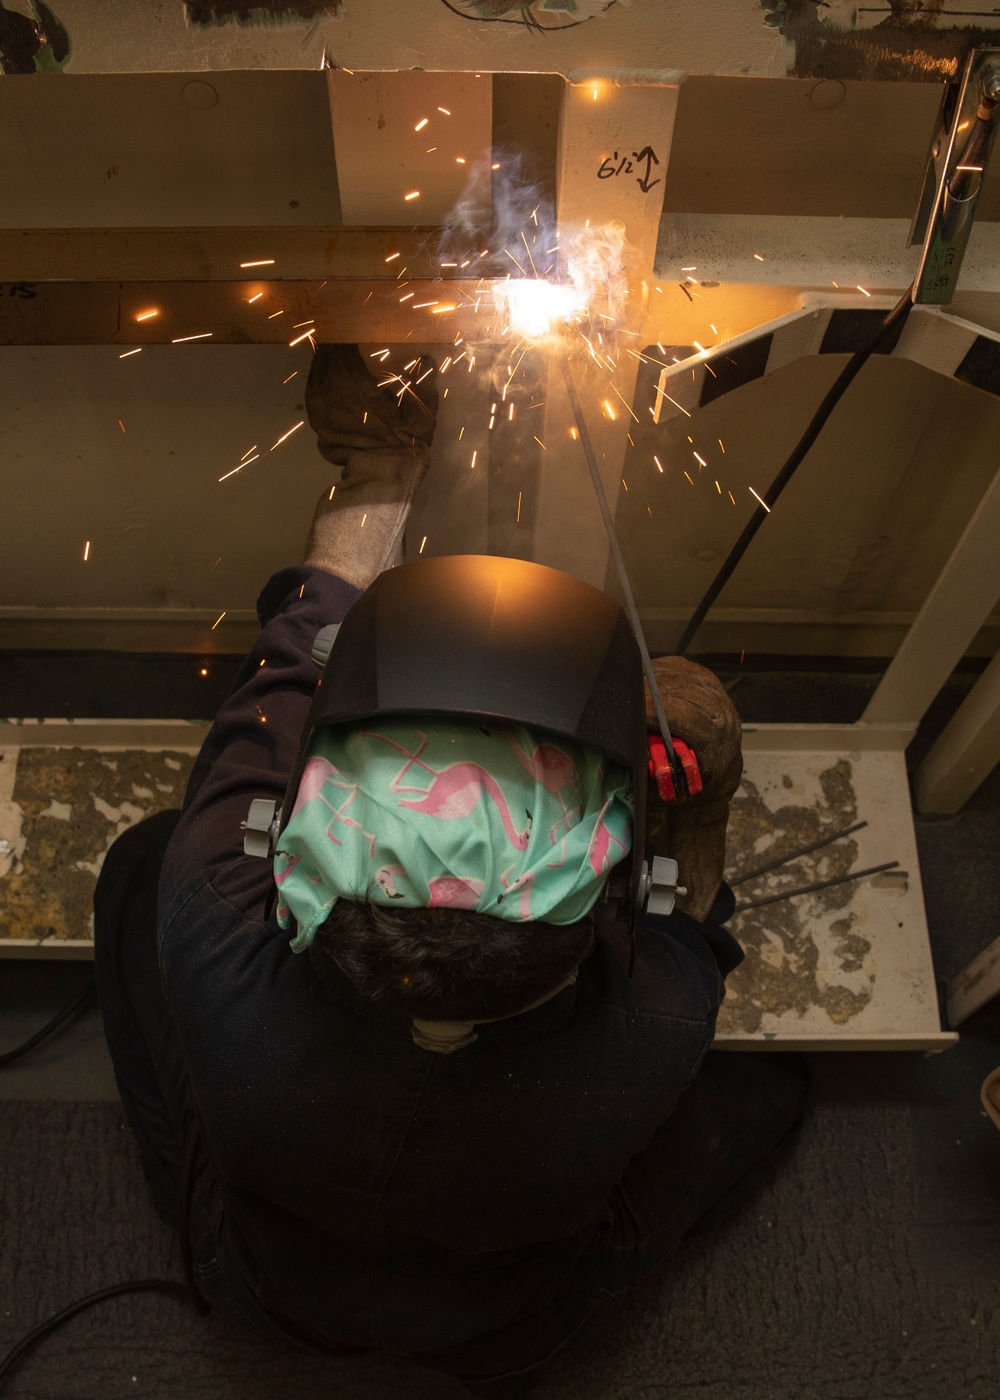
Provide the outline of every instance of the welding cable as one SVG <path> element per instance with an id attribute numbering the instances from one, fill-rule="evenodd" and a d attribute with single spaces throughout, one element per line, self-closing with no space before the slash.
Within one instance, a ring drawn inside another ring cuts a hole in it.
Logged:
<path id="1" fill-rule="evenodd" d="M 776 501 L 815 442 L 834 408 L 864 364 L 887 337 L 904 324 L 913 305 L 914 288 L 912 285 L 864 344 L 855 351 L 822 401 L 805 431 L 782 468 L 763 497 L 764 505 L 758 506 L 695 610 L 677 646 L 676 655 L 684 656 L 711 607 L 729 579 Z"/>
<path id="2" fill-rule="evenodd" d="M 89 999 L 96 994 L 96 985 L 92 977 L 81 992 L 58 1013 L 56 1017 L 21 1046 L 0 1055 L 0 1067 L 6 1066 L 29 1052 L 54 1032 L 84 1006 Z"/>

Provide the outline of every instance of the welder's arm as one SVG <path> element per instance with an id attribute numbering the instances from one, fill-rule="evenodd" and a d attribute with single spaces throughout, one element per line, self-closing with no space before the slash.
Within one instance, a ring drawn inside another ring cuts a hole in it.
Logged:
<path id="1" fill-rule="evenodd" d="M 166 857 L 161 897 L 171 898 L 192 881 L 209 881 L 215 893 L 246 914 L 263 904 L 271 885 L 271 861 L 244 856 L 241 825 L 253 797 L 282 802 L 319 674 L 309 655 L 318 629 L 341 620 L 358 596 L 391 563 L 398 552 L 412 498 L 427 469 L 437 401 L 435 365 L 425 357 L 417 370 L 422 383 L 399 391 L 399 381 L 379 387 L 355 346 L 323 345 L 314 356 L 306 392 L 307 412 L 323 457 L 345 470 L 339 482 L 319 498 L 302 567 L 283 570 L 270 580 L 257 604 L 262 633 L 239 673 L 196 762 L 186 794 L 183 815 Z"/>

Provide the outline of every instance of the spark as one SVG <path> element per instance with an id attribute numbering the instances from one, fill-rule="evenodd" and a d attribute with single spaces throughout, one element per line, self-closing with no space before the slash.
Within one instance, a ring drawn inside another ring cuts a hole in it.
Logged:
<path id="1" fill-rule="evenodd" d="M 332 486 L 328 496 L 328 500 L 332 500 L 334 494 L 336 489 L 336 485 Z"/>
<path id="2" fill-rule="evenodd" d="M 370 357 L 378 357 L 383 360 L 388 357 L 390 352 L 388 348 L 383 349 L 375 352 L 371 352 Z"/>
<path id="3" fill-rule="evenodd" d="M 716 484 L 718 494 L 722 495 L 722 490 L 717 479 L 715 479 L 715 486 Z"/>
<path id="4" fill-rule="evenodd" d="M 274 265 L 275 259 L 271 258 L 269 259 L 265 259 L 243 262 L 240 265 L 241 268 L 245 268 L 269 265 Z"/>
<path id="5" fill-rule="evenodd" d="M 416 294 L 412 293 L 409 293 L 398 299 L 400 303 L 402 303 L 412 298 Z"/>
<path id="6" fill-rule="evenodd" d="M 525 270 L 516 258 L 507 249 L 503 249 L 504 253 L 512 260 L 526 278 L 526 274 Z"/>
<path id="7" fill-rule="evenodd" d="M 725 455 L 725 450 L 724 445 L 720 437 L 718 440 L 720 448 Z"/>
<path id="8" fill-rule="evenodd" d="M 714 332 L 712 333 L 718 334 L 717 328 L 714 324 L 710 323 L 710 329 Z"/>
<path id="9" fill-rule="evenodd" d="M 292 328 L 298 328 L 302 326 L 315 326 L 315 318 L 309 318 L 308 320 L 300 323 L 295 323 Z"/>
<path id="10" fill-rule="evenodd" d="M 538 277 L 537 269 L 534 263 L 523 229 L 520 235 L 524 244 L 536 280 Z"/>
<path id="11" fill-rule="evenodd" d="M 119 359 L 128 357 L 137 353 L 140 353 L 142 347 L 140 347 L 119 355 Z"/>
<path id="12" fill-rule="evenodd" d="M 401 253 L 398 251 L 390 255 L 385 258 L 385 262 L 388 263 L 392 261 L 401 256 Z"/>
<path id="13" fill-rule="evenodd" d="M 436 300 L 423 303 L 415 303 L 413 309 L 417 309 L 429 307 L 435 307 L 440 303 Z"/>
<path id="14" fill-rule="evenodd" d="M 694 450 L 693 455 L 698 461 L 701 467 L 707 466 L 707 461 L 703 458 Z"/>
<path id="15" fill-rule="evenodd" d="M 272 319 L 283 314 L 283 309 L 269 315 L 267 319 Z"/>
<path id="16" fill-rule="evenodd" d="M 257 445 L 254 445 L 244 453 L 240 460 L 245 461 L 247 457 L 248 457 L 257 450 Z"/>
<path id="17" fill-rule="evenodd" d="M 425 535 L 422 540 L 418 553 L 422 554 L 425 544 L 426 546 L 427 536 Z"/>
<path id="18" fill-rule="evenodd" d="M 657 392 L 665 397 L 690 418 L 693 415 L 687 410 L 657 385 Z"/>
<path id="19" fill-rule="evenodd" d="M 500 163 L 493 163 L 491 167 L 494 171 L 495 170 L 500 168 Z"/>
<path id="20" fill-rule="evenodd" d="M 699 352 L 703 354 L 707 353 L 706 349 L 701 343 L 694 339 L 693 343 Z"/>
<path id="21" fill-rule="evenodd" d="M 201 668 L 199 674 L 203 677 L 207 677 L 208 673 L 207 668 Z"/>
<path id="22" fill-rule="evenodd" d="M 447 109 L 442 106 L 438 106 L 437 110 L 441 112 L 446 115 L 451 116 L 451 110 Z"/>
<path id="23" fill-rule="evenodd" d="M 758 501 L 768 514 L 771 509 L 766 503 L 760 495 L 755 491 L 753 487 L 748 487 L 751 493 Z"/>
<path id="24" fill-rule="evenodd" d="M 299 596 L 301 599 L 302 595 L 303 597 L 305 584 L 303 583 L 300 588 L 300 592 Z"/>
<path id="25" fill-rule="evenodd" d="M 123 434 L 126 432 L 123 422 L 119 417 L 118 422 L 121 430 Z"/>
<path id="26" fill-rule="evenodd" d="M 404 195 L 404 201 L 410 201 L 418 197 L 419 197 L 420 191 L 418 190 L 414 190 Z"/>
<path id="27" fill-rule="evenodd" d="M 216 566 L 217 568 L 218 563 L 221 562 L 222 556 L 219 556 L 215 562 L 212 567 L 212 571 Z"/>
<path id="28" fill-rule="evenodd" d="M 265 665 L 266 658 L 265 658 L 260 661 L 259 665 L 262 667 Z"/>
<path id="29" fill-rule="evenodd" d="M 90 543 L 89 540 L 85 542 L 85 547 L 83 556 L 83 560 L 87 561 L 89 557 Z"/>
<path id="30" fill-rule="evenodd" d="M 870 297 L 871 293 L 864 288 L 857 284 L 856 289 L 863 293 L 865 296 Z"/>
<path id="31" fill-rule="evenodd" d="M 754 256 L 755 259 L 763 262 L 764 258 L 760 255 L 755 253 Z"/>
<path id="32" fill-rule="evenodd" d="M 213 335 L 212 331 L 195 335 L 177 338 L 174 338 L 171 343 L 181 343 L 194 340 L 211 337 Z"/>
<path id="33" fill-rule="evenodd" d="M 218 479 L 220 483 L 241 470 L 244 466 L 248 465 L 259 458 L 259 453 L 246 460 L 242 461 L 237 467 L 228 472 Z"/>
<path id="34" fill-rule="evenodd" d="M 534 439 L 539 445 L 543 450 L 547 450 L 545 444 L 537 436 L 533 435 Z"/>
<path id="35" fill-rule="evenodd" d="M 731 501 L 734 506 L 736 505 L 735 497 L 733 496 L 731 491 L 727 491 L 727 495 L 728 494 Z"/>
<path id="36" fill-rule="evenodd" d="M 362 518 L 360 528 L 364 527 L 367 517 L 367 512 L 365 512 Z"/>
<path id="37" fill-rule="evenodd" d="M 621 478 L 623 486 L 626 492 L 627 494 L 628 492 L 628 488 L 627 483 L 624 478 Z"/>
<path id="38" fill-rule="evenodd" d="M 663 473 L 663 468 L 657 456 L 654 453 L 653 459 L 657 467 L 661 474 Z"/>
<path id="39" fill-rule="evenodd" d="M 366 409 L 363 415 L 363 425 L 365 425 L 367 421 L 368 413 Z"/>
<path id="40" fill-rule="evenodd" d="M 690 484 L 694 485 L 694 480 L 690 477 L 689 473 L 685 470 L 683 474 L 689 480 Z"/>
<path id="41" fill-rule="evenodd" d="M 477 450 L 474 450 L 471 461 L 470 469 L 474 469 L 476 461 L 477 454 Z"/>
<path id="42" fill-rule="evenodd" d="M 256 294 L 252 297 L 248 299 L 248 304 L 253 304 L 257 300 L 261 298 L 265 294 L 261 291 Z"/>
<path id="43" fill-rule="evenodd" d="M 442 375 L 448 368 L 452 361 L 452 357 L 448 355 L 445 359 L 441 367 L 441 371 Z"/>
<path id="44" fill-rule="evenodd" d="M 651 519 L 651 510 L 649 506 L 647 504 L 647 513 L 650 517 Z"/>
<path id="45" fill-rule="evenodd" d="M 519 491 L 517 508 L 516 523 L 519 523 L 520 518 L 521 508 L 522 493 L 523 492 Z"/>
<path id="46" fill-rule="evenodd" d="M 144 313 L 136 315 L 135 319 L 137 322 L 141 322 L 157 316 L 160 312 L 157 310 L 151 310 Z"/>
<path id="47" fill-rule="evenodd" d="M 418 132 L 424 128 L 428 124 L 429 118 L 423 117 L 415 126 L 413 131 Z"/>
<path id="48" fill-rule="evenodd" d="M 460 163 L 462 164 L 466 163 L 466 159 L 462 157 L 456 157 L 456 163 Z"/>
<path id="49" fill-rule="evenodd" d="M 441 314 L 456 310 L 458 306 L 455 304 L 446 304 L 442 306 L 437 306 L 432 309 L 432 314 Z"/>
<path id="50" fill-rule="evenodd" d="M 609 401 L 605 399 L 602 403 L 607 415 L 612 421 L 616 421 L 616 415 L 612 406 Z"/>
<path id="51" fill-rule="evenodd" d="M 627 402 L 614 385 L 611 385 L 612 390 L 619 397 L 634 420 L 638 423 L 640 421 Z"/>
<path id="52" fill-rule="evenodd" d="M 465 424 L 460 430 L 458 437 L 458 441 L 461 441 L 464 434 L 465 428 Z"/>
<path id="53" fill-rule="evenodd" d="M 576 428 L 572 427 L 569 430 L 569 434 L 574 441 L 578 439 L 578 433 Z"/>
<path id="54" fill-rule="evenodd" d="M 697 269 L 697 265 L 689 265 L 691 266 L 682 267 L 681 270 L 687 272 L 691 272 Z"/>
<path id="55" fill-rule="evenodd" d="M 407 269 L 404 265 L 397 274 L 396 278 L 397 282 L 401 277 L 405 275 Z M 405 282 L 403 285 L 407 285 Z"/>
<path id="56" fill-rule="evenodd" d="M 740 663 L 742 666 L 745 655 L 745 649 L 741 649 Z"/>
<path id="57" fill-rule="evenodd" d="M 419 356 L 414 358 L 403 367 L 405 373 L 406 372 L 414 368 L 419 362 Z"/>
<path id="58" fill-rule="evenodd" d="M 969 165 L 961 164 L 956 166 L 956 171 L 982 172 L 984 167 L 979 165 Z"/>
<path id="59" fill-rule="evenodd" d="M 311 336 L 313 333 L 313 329 L 305 331 L 298 337 L 289 342 L 289 348 L 292 348 Z"/>
<path id="60" fill-rule="evenodd" d="M 282 381 L 283 384 L 287 384 L 290 380 L 298 374 L 298 371 L 293 371 L 292 374 Z"/>
<path id="61" fill-rule="evenodd" d="M 223 619 L 226 614 L 225 609 L 216 620 L 213 624 L 211 630 L 215 630 L 215 629 Z"/>
<path id="62" fill-rule="evenodd" d="M 512 401 L 509 407 L 508 417 L 508 421 L 513 421 L 515 409 L 515 405 Z"/>
<path id="63" fill-rule="evenodd" d="M 303 425 L 305 420 L 301 420 L 301 421 L 288 430 L 273 446 L 269 451 L 273 451 L 276 447 L 282 443 Z"/>

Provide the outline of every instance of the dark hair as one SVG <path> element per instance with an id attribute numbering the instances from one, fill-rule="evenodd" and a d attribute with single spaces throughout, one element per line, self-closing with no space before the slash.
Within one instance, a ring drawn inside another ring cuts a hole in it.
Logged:
<path id="1" fill-rule="evenodd" d="M 473 911 L 442 908 L 397 908 L 339 899 L 309 949 L 313 965 L 322 981 L 330 977 L 328 962 L 332 959 L 360 995 L 413 1016 L 444 1020 L 465 1020 L 504 1017 L 519 1011 L 557 986 L 596 946 L 593 914 L 569 925 L 507 921 Z"/>

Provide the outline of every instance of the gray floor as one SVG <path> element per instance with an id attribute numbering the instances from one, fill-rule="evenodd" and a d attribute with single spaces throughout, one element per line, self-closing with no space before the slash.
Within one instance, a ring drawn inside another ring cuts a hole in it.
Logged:
<path id="1" fill-rule="evenodd" d="M 1000 1329 L 993 1318 L 1000 1263 L 1000 1135 L 981 1109 L 978 1086 L 1000 1060 L 1000 1008 L 990 1006 L 961 1027 L 960 1045 L 943 1055 L 813 1055 L 814 1102 L 797 1152 L 761 1190 L 687 1246 L 663 1276 L 651 1282 L 607 1325 L 558 1357 L 527 1391 L 539 1400 L 641 1396 L 703 1400 L 985 1400 L 1000 1394 Z M 126 1279 L 181 1278 L 176 1243 L 153 1212 L 120 1108 L 96 1009 L 23 1060 L 0 1071 L 0 1234 L 0 1356 L 37 1323 L 85 1294 Z M 17 1397 L 266 1397 L 461 1397 L 460 1383 L 380 1356 L 321 1362 L 280 1351 L 166 1296 L 138 1294 L 104 1303 L 67 1323 L 17 1369 L 4 1396 Z M 1000 932 L 1000 772 L 956 818 L 917 819 L 918 844 L 936 971 L 944 981 Z M 726 673 L 743 718 L 759 720 L 854 720 L 877 679 L 874 675 Z M 62 1007 L 90 973 L 86 964 L 1 963 L 0 968 L 0 1051 L 20 1043 Z M 966 675 L 950 683 L 913 747 L 917 758 L 973 681 Z"/>

